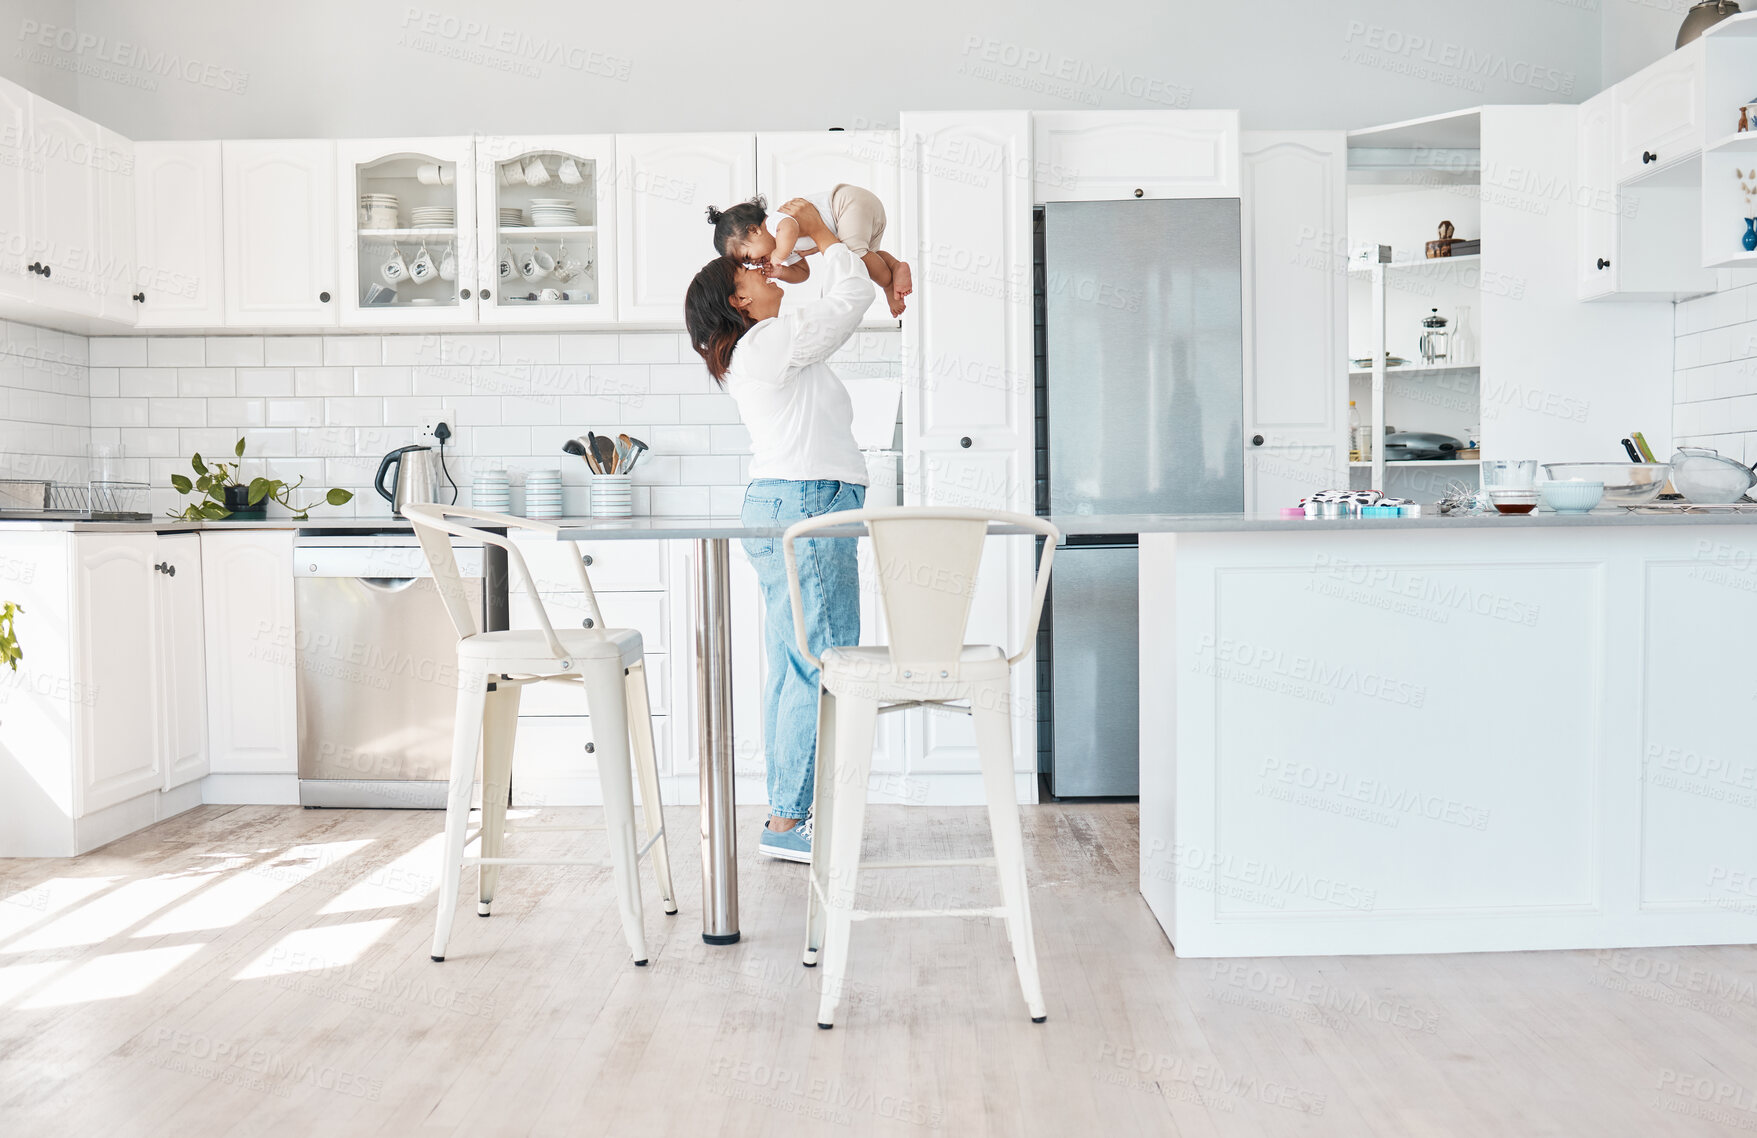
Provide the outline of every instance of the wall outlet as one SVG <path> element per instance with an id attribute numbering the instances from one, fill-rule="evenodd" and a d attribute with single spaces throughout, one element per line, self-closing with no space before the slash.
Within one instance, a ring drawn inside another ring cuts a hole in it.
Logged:
<path id="1" fill-rule="evenodd" d="M 446 445 L 456 445 L 457 427 L 455 412 L 447 410 L 442 412 L 436 411 L 425 415 L 417 429 L 417 442 L 431 445 L 439 443 L 439 428 L 443 424 L 447 432 Z"/>

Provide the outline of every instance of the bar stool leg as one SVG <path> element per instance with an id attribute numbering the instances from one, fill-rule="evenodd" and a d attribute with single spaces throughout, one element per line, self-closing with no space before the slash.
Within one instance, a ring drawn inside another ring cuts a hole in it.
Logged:
<path id="1" fill-rule="evenodd" d="M 634 815 L 626 690 L 622 666 L 614 659 L 582 662 L 612 868 L 625 935 L 636 966 L 649 962 L 644 936 Z"/>
<path id="2" fill-rule="evenodd" d="M 482 857 L 503 857 L 508 792 L 522 686 L 500 682 L 486 696 L 483 730 L 482 820 L 480 848 Z M 501 869 L 498 865 L 478 866 L 478 916 L 489 917 Z"/>
<path id="3" fill-rule="evenodd" d="M 625 690 L 635 770 L 639 779 L 646 839 L 653 842 L 650 853 L 664 912 L 672 916 L 678 911 L 669 860 L 667 838 L 660 836 L 664 826 L 656 752 L 651 716 L 647 679 L 643 660 L 625 670 Z"/>
<path id="4" fill-rule="evenodd" d="M 445 837 L 435 933 L 431 954 L 433 961 L 443 961 L 458 903 L 473 786 L 485 712 L 486 672 L 482 663 L 460 660 L 452 758 L 445 827 Z"/>
<path id="5" fill-rule="evenodd" d="M 972 719 L 981 766 L 1007 926 L 1024 998 L 1033 1022 L 1042 1022 L 1047 1018 L 1038 971 L 1030 911 L 1020 819 L 1013 768 L 1010 691 L 1007 680 L 976 685 L 972 700 Z"/>
<path id="6" fill-rule="evenodd" d="M 825 932 L 826 911 L 818 896 L 818 888 L 827 888 L 828 846 L 836 830 L 834 817 L 837 785 L 835 738 L 836 732 L 836 696 L 820 686 L 817 738 L 817 753 L 814 774 L 812 858 L 808 870 L 806 935 L 802 961 L 806 967 L 816 967 Z"/>
<path id="7" fill-rule="evenodd" d="M 829 858 L 824 875 L 827 919 L 820 961 L 823 968 L 818 1027 L 830 1029 L 842 995 L 848 962 L 853 910 L 857 900 L 867 786 L 876 725 L 877 703 L 875 699 L 843 697 L 837 700 L 835 711 L 835 763 L 826 781 L 819 771 L 820 784 L 832 784 L 831 830 L 827 846 Z M 814 856 L 820 842 L 814 832 Z"/>

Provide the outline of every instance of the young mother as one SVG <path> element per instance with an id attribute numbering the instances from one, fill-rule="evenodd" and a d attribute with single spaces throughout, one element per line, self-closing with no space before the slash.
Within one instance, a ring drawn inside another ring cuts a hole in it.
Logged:
<path id="1" fill-rule="evenodd" d="M 798 198 L 783 206 L 822 253 L 819 274 L 830 283 L 821 300 L 780 316 L 783 289 L 761 271 L 724 257 L 708 263 L 695 277 L 686 294 L 685 319 L 693 346 L 714 378 L 732 395 L 751 438 L 753 457 L 742 517 L 747 525 L 776 525 L 863 506 L 868 479 L 852 430 L 852 406 L 847 390 L 825 361 L 853 334 L 874 296 L 874 287 L 861 261 L 832 233 L 811 203 Z M 764 696 L 764 732 L 770 812 L 759 849 L 772 857 L 809 862 L 818 710 L 818 673 L 799 655 L 783 552 L 777 539 L 747 540 L 742 543 L 758 575 L 765 601 L 768 675 Z M 859 588 L 855 538 L 801 540 L 796 547 L 808 644 L 813 654 L 859 642 Z"/>

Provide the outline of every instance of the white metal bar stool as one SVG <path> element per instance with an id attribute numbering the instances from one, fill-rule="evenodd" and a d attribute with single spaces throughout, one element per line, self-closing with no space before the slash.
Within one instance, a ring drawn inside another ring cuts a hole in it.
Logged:
<path id="1" fill-rule="evenodd" d="M 458 506 L 404 505 L 403 514 L 412 522 L 459 638 L 457 711 L 446 818 L 444 858 L 432 960 L 443 961 L 454 919 L 463 868 L 478 866 L 478 916 L 488 917 L 502 865 L 602 865 L 597 859 L 509 857 L 504 854 L 504 837 L 517 831 L 580 832 L 587 826 L 506 826 L 506 811 L 521 688 L 535 682 L 573 682 L 584 687 L 600 781 L 612 867 L 625 936 L 636 965 L 648 964 L 638 873 L 639 859 L 650 852 L 665 912 L 677 912 L 659 798 L 659 782 L 641 635 L 637 630 L 606 628 L 578 546 L 568 542 L 589 617 L 586 628 L 557 632 L 539 600 L 534 580 L 514 542 L 481 527 L 530 530 L 554 536 L 556 525 Z M 484 632 L 477 628 L 450 542 L 451 535 L 499 546 L 533 598 L 541 629 Z M 478 750 L 482 757 L 482 813 L 479 857 L 465 857 Z M 637 849 L 631 771 L 640 778 L 646 837 Z"/>
<path id="2" fill-rule="evenodd" d="M 813 813 L 814 821 L 804 964 L 824 964 L 818 1027 L 831 1028 L 844 986 L 852 923 L 858 920 L 977 915 L 1004 918 L 1025 1001 L 1034 1023 L 1046 1019 L 1032 929 L 1013 765 L 1011 670 L 1034 644 L 1059 530 L 1046 520 L 1019 514 L 964 509 L 878 508 L 828 514 L 795 523 L 783 536 L 795 626 L 804 658 L 820 668 L 818 744 Z M 994 845 L 993 857 L 923 861 L 862 862 L 860 854 L 876 716 L 926 704 L 972 715 Z M 820 662 L 807 645 L 794 541 L 819 529 L 862 523 L 869 528 L 890 645 L 831 648 Z M 963 643 L 979 564 L 991 523 L 1011 524 L 1045 537 L 1022 649 L 1009 658 L 1001 647 Z M 939 865 L 994 866 L 1003 898 L 1000 907 L 962 909 L 864 910 L 855 908 L 860 871 Z"/>

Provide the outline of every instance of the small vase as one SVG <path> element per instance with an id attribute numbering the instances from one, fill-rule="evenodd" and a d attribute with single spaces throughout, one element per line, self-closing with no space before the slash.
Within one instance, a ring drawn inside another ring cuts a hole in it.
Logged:
<path id="1" fill-rule="evenodd" d="M 223 490 L 225 507 L 234 517 L 253 518 L 265 516 L 267 503 L 266 497 L 252 508 L 248 503 L 249 484 L 227 485 Z"/>
<path id="2" fill-rule="evenodd" d="M 1747 227 L 1742 237 L 1743 248 L 1747 251 L 1757 251 L 1757 218 L 1745 218 L 1745 222 Z"/>

